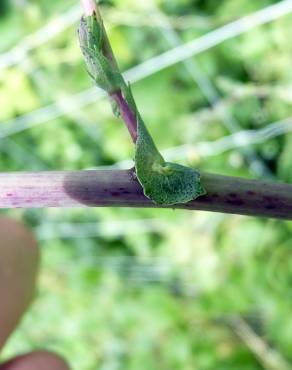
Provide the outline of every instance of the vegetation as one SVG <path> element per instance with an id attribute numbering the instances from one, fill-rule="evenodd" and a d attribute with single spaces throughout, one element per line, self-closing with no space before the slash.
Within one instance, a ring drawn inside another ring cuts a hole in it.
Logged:
<path id="1" fill-rule="evenodd" d="M 41 347 L 58 351 L 70 361 L 73 369 L 211 369 L 290 369 L 292 331 L 290 282 L 292 273 L 290 239 L 292 228 L 289 222 L 209 213 L 165 210 L 109 208 L 105 209 L 72 209 L 10 210 L 11 216 L 23 219 L 36 230 L 43 254 L 38 296 L 33 307 L 10 342 L 3 356 Z M 125 77 L 133 80 L 133 92 L 150 132 L 168 160 L 209 172 L 253 178 L 270 178 L 291 182 L 290 142 L 291 80 L 291 49 L 288 41 L 292 30 L 291 15 L 287 15 L 228 40 L 193 57 L 186 62 L 159 69 L 159 59 L 155 65 L 157 73 L 147 72 L 145 63 L 139 70 L 132 68 L 174 47 L 179 42 L 186 43 L 238 18 L 280 2 L 264 0 L 250 2 L 225 0 L 219 1 L 164 0 L 144 2 L 113 0 L 102 2 L 106 25 L 112 45 L 122 70 L 130 70 Z M 0 66 L 1 171 L 40 170 L 76 170 L 118 165 L 129 167 L 128 159 L 133 157 L 133 149 L 127 130 L 112 116 L 110 104 L 90 87 L 75 31 L 80 13 L 75 1 L 50 2 L 42 1 L 6 2 L 1 11 Z M 257 134 L 241 136 L 251 145 L 229 139 L 230 130 L 238 125 L 243 130 L 257 130 Z M 278 126 L 269 126 L 279 120 Z"/>

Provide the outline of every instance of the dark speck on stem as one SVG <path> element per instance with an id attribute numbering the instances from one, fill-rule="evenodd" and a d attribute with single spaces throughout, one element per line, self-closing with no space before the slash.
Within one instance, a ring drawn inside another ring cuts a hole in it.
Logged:
<path id="1" fill-rule="evenodd" d="M 253 191 L 247 191 L 247 195 L 252 196 L 256 195 L 257 194 Z"/>
<path id="2" fill-rule="evenodd" d="M 235 206 L 243 206 L 245 204 L 243 200 L 239 199 L 227 199 L 226 202 L 226 204 L 229 204 Z"/>

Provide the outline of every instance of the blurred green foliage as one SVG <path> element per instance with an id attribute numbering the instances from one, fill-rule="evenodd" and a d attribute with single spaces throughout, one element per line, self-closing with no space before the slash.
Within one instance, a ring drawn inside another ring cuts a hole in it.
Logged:
<path id="1" fill-rule="evenodd" d="M 128 209 L 45 209 L 8 211 L 12 217 L 23 219 L 36 230 L 43 255 L 38 296 L 33 306 L 20 327 L 10 341 L 3 356 L 41 347 L 57 351 L 67 358 L 73 369 L 95 370 L 126 369 L 172 369 L 225 370 L 288 369 L 292 359 L 291 345 L 292 340 L 291 290 L 292 268 L 292 223 L 228 215 L 166 210 Z M 76 21 L 56 35 L 21 54 L 38 30 L 68 12 L 76 3 L 70 0 L 60 2 L 14 0 L 1 2 L 0 25 L 0 64 L 18 50 L 21 56 L 14 65 L 0 69 L 0 132 L 19 124 L 30 111 L 37 111 L 36 116 L 25 118 L 28 124 L 35 122 L 35 126 L 1 140 L 0 171 L 92 168 L 111 165 L 133 157 L 133 148 L 126 128 L 112 115 L 108 101 L 101 99 L 81 109 L 63 99 L 91 87 L 77 42 Z M 291 14 L 268 24 L 254 29 L 198 55 L 195 59 L 202 73 L 209 77 L 220 95 L 217 105 L 211 109 L 201 90 L 182 64 L 175 65 L 133 84 L 133 91 L 142 114 L 160 150 L 187 144 L 193 145 L 185 156 L 178 156 L 177 162 L 224 174 L 250 177 L 249 164 L 239 148 L 208 156 L 201 155 L 196 149 L 196 143 L 217 140 L 229 134 L 220 117 L 220 108 L 238 120 L 242 129 L 260 129 L 273 122 L 291 116 L 292 47 L 289 41 L 292 30 Z M 165 38 L 166 28 L 161 26 L 161 12 L 165 14 L 184 43 L 196 38 L 226 23 L 276 2 L 265 0 L 245 1 L 224 0 L 220 1 L 162 0 L 156 1 L 113 0 L 102 2 L 106 26 L 122 70 L 130 68 L 172 47 Z M 291 137 L 290 132 L 252 146 L 256 153 L 271 172 L 275 179 L 292 182 Z M 55 102 L 52 119 L 45 121 L 46 111 L 38 110 Z"/>

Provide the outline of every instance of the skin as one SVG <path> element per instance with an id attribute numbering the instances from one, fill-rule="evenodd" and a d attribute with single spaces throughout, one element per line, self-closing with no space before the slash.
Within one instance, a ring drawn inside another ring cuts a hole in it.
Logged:
<path id="1" fill-rule="evenodd" d="M 39 254 L 36 240 L 30 231 L 23 225 L 4 217 L 0 217 L 0 318 L 0 351 L 12 333 L 30 304 L 34 296 L 39 260 Z M 70 370 L 65 361 L 57 355 L 46 351 L 38 351 L 18 356 L 1 365 L 0 370 Z"/>

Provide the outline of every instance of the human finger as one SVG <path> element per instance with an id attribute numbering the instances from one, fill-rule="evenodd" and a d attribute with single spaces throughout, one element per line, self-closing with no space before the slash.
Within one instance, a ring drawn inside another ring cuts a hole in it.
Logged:
<path id="1" fill-rule="evenodd" d="M 19 356 L 11 360 L 0 366 L 0 370 L 70 370 L 67 364 L 64 359 L 57 355 L 56 354 L 44 351 L 36 351 L 38 352 L 33 352 L 25 355 Z"/>
<path id="2" fill-rule="evenodd" d="M 39 258 L 37 243 L 32 233 L 22 224 L 4 217 L 0 217 L 0 350 L 5 342 L 16 326 L 29 305 L 34 295 L 35 290 L 37 270 Z"/>

